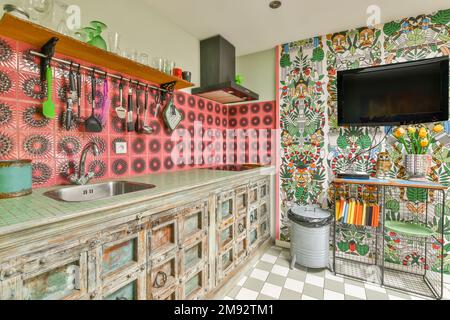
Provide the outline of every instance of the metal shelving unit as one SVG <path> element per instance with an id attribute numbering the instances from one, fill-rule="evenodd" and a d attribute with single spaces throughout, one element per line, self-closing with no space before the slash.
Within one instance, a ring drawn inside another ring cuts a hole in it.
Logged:
<path id="1" fill-rule="evenodd" d="M 413 182 L 396 180 L 379 180 L 373 179 L 366 181 L 346 179 L 336 179 L 334 183 L 335 193 L 335 202 L 342 199 L 360 201 L 376 204 L 381 208 L 377 227 L 348 224 L 341 219 L 335 219 L 334 227 L 333 252 L 333 267 L 335 273 L 391 288 L 438 299 L 442 299 L 443 293 L 443 263 L 444 247 L 442 241 L 444 237 L 444 228 L 445 192 L 447 188 L 438 184 Z"/>

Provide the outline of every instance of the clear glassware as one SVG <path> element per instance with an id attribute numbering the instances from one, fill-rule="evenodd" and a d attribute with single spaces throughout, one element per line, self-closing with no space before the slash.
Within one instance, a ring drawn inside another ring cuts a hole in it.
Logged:
<path id="1" fill-rule="evenodd" d="M 116 54 L 121 55 L 120 42 L 120 34 L 117 32 L 111 32 L 111 30 L 108 34 L 108 47 L 109 51 Z"/>
<path id="2" fill-rule="evenodd" d="M 144 65 L 149 65 L 149 55 L 146 53 L 141 53 L 139 56 L 139 63 L 143 64 Z"/>
<path id="3" fill-rule="evenodd" d="M 53 12 L 54 0 L 22 0 L 21 7 L 30 15 L 30 19 L 35 22 L 42 25 L 46 23 L 49 16 Z"/>
<path id="4" fill-rule="evenodd" d="M 164 72 L 164 59 L 160 57 L 156 57 L 158 58 L 154 58 L 152 66 L 156 69 L 162 72 Z"/>

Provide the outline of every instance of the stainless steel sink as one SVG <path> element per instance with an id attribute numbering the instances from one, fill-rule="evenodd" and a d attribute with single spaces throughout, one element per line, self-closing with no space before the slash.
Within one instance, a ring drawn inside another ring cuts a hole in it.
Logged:
<path id="1" fill-rule="evenodd" d="M 67 202 L 84 202 L 104 199 L 140 191 L 153 189 L 156 186 L 149 184 L 138 183 L 123 181 L 115 181 L 106 183 L 90 185 L 69 187 L 47 192 L 44 195 L 55 200 Z"/>

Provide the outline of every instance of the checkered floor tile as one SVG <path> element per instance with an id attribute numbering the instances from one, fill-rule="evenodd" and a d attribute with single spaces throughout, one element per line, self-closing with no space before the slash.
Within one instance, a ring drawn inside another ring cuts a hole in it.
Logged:
<path id="1" fill-rule="evenodd" d="M 288 250 L 276 247 L 270 247 L 245 275 L 241 277 L 235 287 L 230 290 L 222 299 L 227 300 L 271 300 L 275 299 L 284 300 L 398 300 L 423 300 L 427 298 L 389 289 L 370 283 L 361 282 L 334 274 L 328 270 L 316 270 L 304 268 L 297 266 L 293 271 L 289 267 L 290 254 Z M 444 299 L 450 299 L 450 285 L 446 284 L 444 290 Z"/>

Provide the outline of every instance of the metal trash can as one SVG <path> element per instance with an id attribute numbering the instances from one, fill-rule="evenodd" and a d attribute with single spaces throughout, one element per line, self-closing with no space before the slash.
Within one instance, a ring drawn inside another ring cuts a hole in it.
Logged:
<path id="1" fill-rule="evenodd" d="M 294 205 L 288 212 L 288 219 L 292 222 L 291 231 L 291 269 L 293 269 L 296 263 L 305 267 L 312 268 L 326 268 L 329 264 L 329 252 L 330 226 L 334 216 L 329 212 L 318 207 L 310 206 L 302 206 Z"/>

